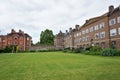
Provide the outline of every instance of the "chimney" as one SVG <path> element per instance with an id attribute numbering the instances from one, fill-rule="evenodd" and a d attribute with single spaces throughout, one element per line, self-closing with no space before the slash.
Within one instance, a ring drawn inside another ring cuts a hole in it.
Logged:
<path id="1" fill-rule="evenodd" d="M 62 33 L 61 29 L 59 32 L 60 33 Z"/>
<path id="2" fill-rule="evenodd" d="M 17 32 L 13 29 L 12 28 L 11 33 L 14 33 Z"/>
<path id="3" fill-rule="evenodd" d="M 86 20 L 86 24 L 88 21 L 90 20 Z"/>
<path id="4" fill-rule="evenodd" d="M 109 7 L 109 12 L 112 12 L 114 10 L 114 6 L 112 5 L 110 6 Z"/>
<path id="5" fill-rule="evenodd" d="M 20 33 L 24 34 L 24 30 L 23 32 L 20 28 L 19 33 Z"/>
<path id="6" fill-rule="evenodd" d="M 79 29 L 79 25 L 75 25 L 75 29 L 78 30 Z"/>
<path id="7" fill-rule="evenodd" d="M 66 33 L 68 33 L 68 30 L 66 30 Z"/>
<path id="8" fill-rule="evenodd" d="M 72 32 L 72 28 L 70 26 L 69 31 L 70 32 Z"/>
<path id="9" fill-rule="evenodd" d="M 19 33 L 22 33 L 21 29 L 20 31 L 19 29 Z"/>

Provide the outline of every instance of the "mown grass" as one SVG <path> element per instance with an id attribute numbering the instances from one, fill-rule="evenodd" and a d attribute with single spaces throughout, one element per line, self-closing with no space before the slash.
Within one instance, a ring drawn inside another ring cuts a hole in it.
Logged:
<path id="1" fill-rule="evenodd" d="M 76 54 L 71 54 L 59 52 L 46 52 L 42 53 L 32 53 L 14 54 L 0 54 L 0 80 L 120 80 L 120 57 L 109 57 L 95 56 Z"/>

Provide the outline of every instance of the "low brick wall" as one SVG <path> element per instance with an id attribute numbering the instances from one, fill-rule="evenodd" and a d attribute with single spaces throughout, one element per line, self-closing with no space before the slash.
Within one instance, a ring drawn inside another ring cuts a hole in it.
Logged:
<path id="1" fill-rule="evenodd" d="M 32 47 L 31 45 L 31 50 L 44 50 L 55 49 L 55 46 L 53 45 L 43 45 L 37 46 L 39 45 L 33 45 Z"/>

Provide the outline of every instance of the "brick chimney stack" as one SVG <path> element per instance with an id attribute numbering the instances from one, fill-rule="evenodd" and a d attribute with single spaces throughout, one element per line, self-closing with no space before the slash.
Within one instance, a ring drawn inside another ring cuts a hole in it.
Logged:
<path id="1" fill-rule="evenodd" d="M 70 26 L 69 31 L 70 32 L 72 32 L 72 28 Z"/>
<path id="2" fill-rule="evenodd" d="M 15 33 L 17 32 L 13 29 L 12 28 L 11 33 Z"/>
<path id="3" fill-rule="evenodd" d="M 75 25 L 75 29 L 78 30 L 79 29 L 79 25 Z"/>
<path id="4" fill-rule="evenodd" d="M 114 6 L 112 5 L 110 6 L 109 7 L 109 12 L 112 12 L 114 10 Z"/>
<path id="5" fill-rule="evenodd" d="M 24 34 L 24 30 L 23 32 L 20 28 L 19 33 L 20 33 Z"/>
<path id="6" fill-rule="evenodd" d="M 68 30 L 66 30 L 66 33 L 68 33 Z"/>

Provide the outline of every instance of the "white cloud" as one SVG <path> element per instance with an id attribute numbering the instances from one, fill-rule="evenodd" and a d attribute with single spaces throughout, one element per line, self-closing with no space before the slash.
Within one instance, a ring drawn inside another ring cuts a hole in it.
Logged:
<path id="1" fill-rule="evenodd" d="M 60 29 L 61 30 L 64 31 L 70 27 L 73 27 L 74 29 L 74 25 L 77 24 L 82 25 L 85 21 L 87 19 L 97 16 L 101 15 L 108 11 L 108 6 L 112 4 L 113 5 L 116 7 L 119 5 L 119 0 L 0 0 L 0 30 L 3 32 L 0 34 L 4 34 L 9 33 L 12 28 L 13 28 L 18 31 L 18 29 L 21 29 L 32 36 L 34 43 L 38 41 L 39 40 L 39 36 L 41 31 L 47 29 L 45 28 L 52 29 L 54 32 L 54 34 L 58 33 Z"/>

